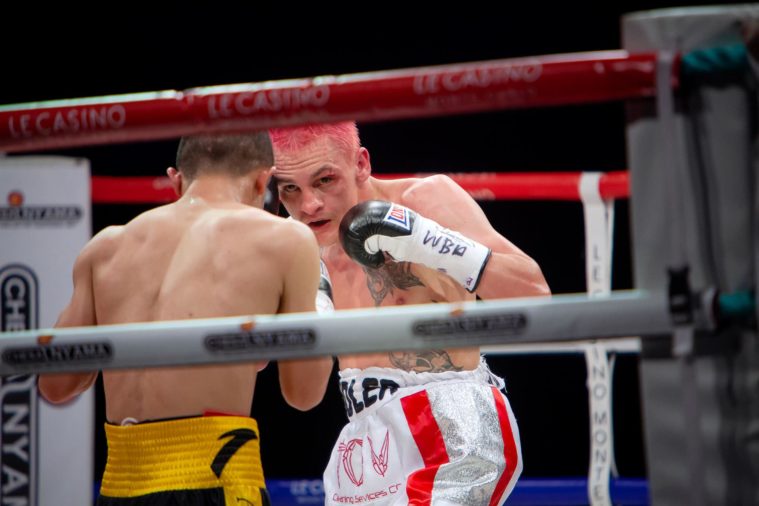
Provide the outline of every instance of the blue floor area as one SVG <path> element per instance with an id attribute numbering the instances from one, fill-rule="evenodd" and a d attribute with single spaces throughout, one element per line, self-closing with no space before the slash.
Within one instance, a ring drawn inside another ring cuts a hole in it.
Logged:
<path id="1" fill-rule="evenodd" d="M 522 506 L 550 506 L 554 505 L 571 506 L 588 505 L 587 478 L 524 478 L 519 480 L 506 504 Z M 324 493 L 321 479 L 302 479 L 300 480 L 267 480 L 267 486 L 272 502 L 272 506 L 324 505 Z M 610 488 L 612 503 L 616 505 L 642 506 L 650 504 L 648 486 L 646 479 L 628 478 L 612 479 Z M 95 497 L 99 488 L 99 484 L 95 485 Z"/>

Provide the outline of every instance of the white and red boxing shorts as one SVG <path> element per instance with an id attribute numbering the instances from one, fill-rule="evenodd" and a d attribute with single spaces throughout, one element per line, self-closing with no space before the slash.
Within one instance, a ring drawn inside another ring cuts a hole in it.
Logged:
<path id="1" fill-rule="evenodd" d="M 492 374 L 483 359 L 475 371 L 432 373 L 416 373 L 387 368 L 347 369 L 340 372 L 340 384 L 349 420 L 340 435 L 324 474 L 325 504 L 418 505 L 501 505 L 511 492 L 522 470 L 521 450 L 517 425 L 508 401 L 502 392 L 503 380 Z"/>

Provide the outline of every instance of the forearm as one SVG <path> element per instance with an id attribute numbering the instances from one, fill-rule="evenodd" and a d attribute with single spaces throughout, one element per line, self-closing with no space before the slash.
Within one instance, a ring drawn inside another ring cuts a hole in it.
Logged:
<path id="1" fill-rule="evenodd" d="M 519 253 L 500 253 L 493 251 L 484 271 L 476 291 L 477 296 L 483 299 L 493 299 L 517 297 L 550 296 L 550 290 L 539 266 L 533 259 L 526 255 Z"/>
<path id="2" fill-rule="evenodd" d="M 43 398 L 54 404 L 61 404 L 71 400 L 85 391 L 94 383 L 97 375 L 96 371 L 89 373 L 44 374 L 38 376 L 38 388 Z"/>
<path id="3" fill-rule="evenodd" d="M 281 391 L 286 401 L 293 407 L 303 411 L 311 409 L 320 403 L 324 395 L 333 366 L 333 357 L 320 357 L 311 359 L 283 360 L 278 362 L 279 376 Z"/>

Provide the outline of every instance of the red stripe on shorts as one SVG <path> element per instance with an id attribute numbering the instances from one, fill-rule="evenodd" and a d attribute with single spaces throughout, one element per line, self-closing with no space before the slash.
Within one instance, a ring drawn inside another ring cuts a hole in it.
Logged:
<path id="1" fill-rule="evenodd" d="M 493 394 L 500 424 L 504 446 L 504 455 L 506 463 L 506 469 L 499 479 L 489 505 L 493 506 L 497 505 L 508 484 L 509 484 L 518 465 L 518 453 L 507 410 L 504 400 L 499 391 L 496 387 L 492 387 Z"/>
<path id="2" fill-rule="evenodd" d="M 449 459 L 441 431 L 433 415 L 426 391 L 422 391 L 400 399 L 408 425 L 425 464 L 424 468 L 413 472 L 408 478 L 406 488 L 409 506 L 431 505 L 432 490 L 435 476 L 439 467 L 449 461 Z"/>

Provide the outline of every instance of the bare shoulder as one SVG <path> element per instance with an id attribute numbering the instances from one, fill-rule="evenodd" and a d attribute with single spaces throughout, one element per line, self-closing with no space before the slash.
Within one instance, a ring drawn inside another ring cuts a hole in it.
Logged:
<path id="1" fill-rule="evenodd" d="M 142 231 L 143 229 L 157 227 L 164 223 L 168 225 L 176 216 L 176 204 L 168 204 L 150 209 L 139 214 L 133 218 L 123 226 L 126 233 L 132 233 Z"/>
<path id="2" fill-rule="evenodd" d="M 95 235 L 92 239 L 93 243 L 95 241 L 102 243 L 118 240 L 123 233 L 124 229 L 124 225 L 112 225 L 104 228 Z"/>
<path id="3" fill-rule="evenodd" d="M 257 209 L 251 209 L 234 215 L 235 226 L 240 227 L 240 232 L 247 231 L 246 236 L 259 243 L 264 242 L 278 249 L 289 247 L 293 248 L 316 241 L 314 234 L 306 225 L 295 220 L 283 218 Z"/>
<path id="4" fill-rule="evenodd" d="M 115 227 L 109 227 L 103 231 L 102 243 L 104 248 L 129 243 L 142 243 L 149 237 L 165 237 L 171 230 L 176 230 L 179 222 L 174 211 L 174 204 L 170 204 L 161 206 L 142 212 L 123 225 Z"/>
<path id="5" fill-rule="evenodd" d="M 447 175 L 438 174 L 423 178 L 411 179 L 403 190 L 398 199 L 399 203 L 410 208 L 422 213 L 443 206 L 455 205 L 465 201 L 471 201 L 469 194 Z"/>
<path id="6" fill-rule="evenodd" d="M 127 241 L 129 237 L 144 235 L 145 231 L 155 227 L 157 223 L 164 222 L 169 223 L 167 216 L 169 213 L 169 205 L 158 207 L 144 212 L 136 216 L 124 225 L 120 225 L 108 226 L 97 233 L 87 244 L 80 253 L 80 257 L 88 258 L 95 260 L 101 258 L 111 258 L 114 253 Z"/>
<path id="7" fill-rule="evenodd" d="M 79 258 L 93 260 L 102 257 L 109 256 L 118 248 L 124 234 L 125 226 L 108 226 L 97 233 L 85 246 L 80 253 Z"/>
<path id="8" fill-rule="evenodd" d="M 446 194 L 458 194 L 462 192 L 466 195 L 468 194 L 452 179 L 448 176 L 443 174 L 438 174 L 426 177 L 407 180 L 410 182 L 404 191 L 404 195 L 417 196 L 424 196 L 426 197 L 439 192 L 443 192 Z"/>
<path id="9" fill-rule="evenodd" d="M 308 226 L 296 220 L 272 216 L 275 223 L 277 235 L 288 245 L 294 247 L 308 245 L 312 243 L 316 244 L 316 239 L 313 233 Z"/>

